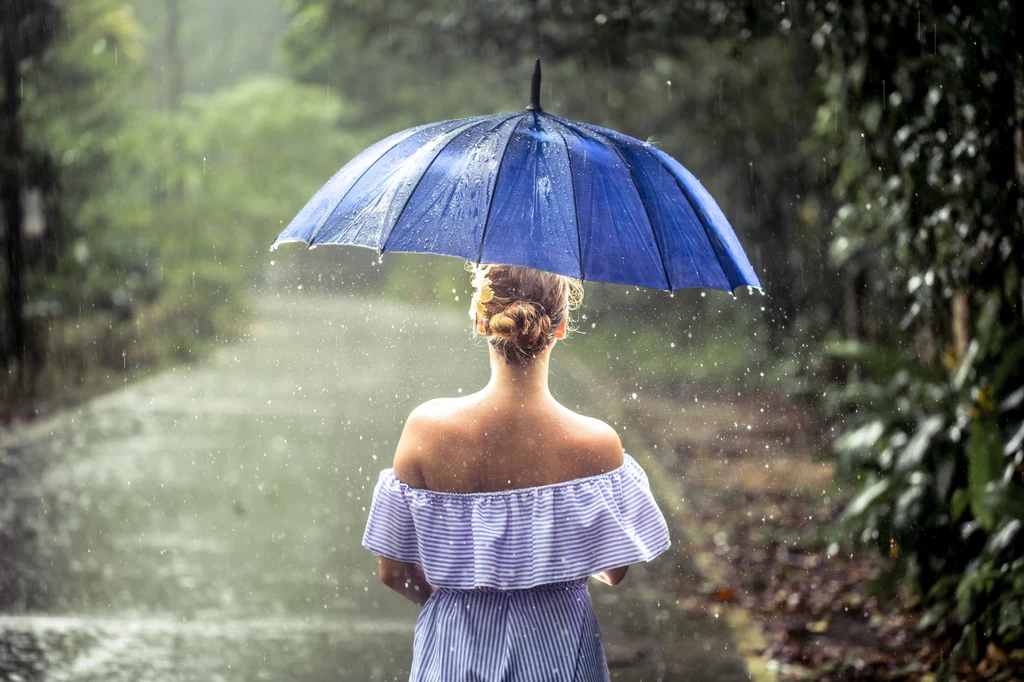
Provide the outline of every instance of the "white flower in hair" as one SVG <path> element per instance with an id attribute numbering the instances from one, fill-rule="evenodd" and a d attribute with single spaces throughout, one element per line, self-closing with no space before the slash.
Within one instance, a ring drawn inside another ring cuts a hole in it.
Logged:
<path id="1" fill-rule="evenodd" d="M 488 265 L 477 268 L 472 284 L 476 290 L 473 296 L 469 313 L 470 317 L 475 321 L 478 315 L 486 315 L 486 310 L 483 304 L 493 299 L 494 295 L 490 280 L 487 276 L 491 266 L 489 263 Z"/>

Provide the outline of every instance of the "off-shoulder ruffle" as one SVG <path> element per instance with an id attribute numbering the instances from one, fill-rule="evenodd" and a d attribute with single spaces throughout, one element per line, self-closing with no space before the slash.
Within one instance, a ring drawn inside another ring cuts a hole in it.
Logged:
<path id="1" fill-rule="evenodd" d="M 422 565 L 428 582 L 438 587 L 457 589 L 493 588 L 502 589 L 525 589 L 549 583 L 580 579 L 607 569 L 652 559 L 671 545 L 666 522 L 651 493 L 646 473 L 631 456 L 625 453 L 623 465 L 613 471 L 549 485 L 503 491 L 474 493 L 447 493 L 414 488 L 396 479 L 392 468 L 383 470 L 375 487 L 362 544 L 374 553 L 394 559 Z"/>

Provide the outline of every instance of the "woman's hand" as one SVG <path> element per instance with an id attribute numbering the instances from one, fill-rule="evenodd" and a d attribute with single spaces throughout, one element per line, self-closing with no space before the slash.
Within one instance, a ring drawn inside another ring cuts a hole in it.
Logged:
<path id="1" fill-rule="evenodd" d="M 382 582 L 397 593 L 422 607 L 434 592 L 436 588 L 428 583 L 423 572 L 422 566 L 418 564 L 398 561 L 381 556 L 379 563 L 379 572 Z"/>
<path id="2" fill-rule="evenodd" d="M 623 580 L 628 570 L 628 565 L 620 567 L 606 570 L 596 574 L 593 577 L 602 582 L 611 586 L 615 586 Z"/>

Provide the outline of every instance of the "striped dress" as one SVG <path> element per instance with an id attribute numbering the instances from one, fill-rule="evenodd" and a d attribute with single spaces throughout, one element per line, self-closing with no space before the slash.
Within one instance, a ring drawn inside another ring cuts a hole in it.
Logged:
<path id="1" fill-rule="evenodd" d="M 415 629 L 411 682 L 553 682 L 610 680 L 602 640 L 587 587 L 588 577 L 601 571 L 651 559 L 670 547 L 667 524 L 651 493 L 645 471 L 626 453 L 623 464 L 613 471 L 553 484 L 495 492 L 445 493 L 410 487 L 397 479 L 390 467 L 379 474 L 362 543 L 371 552 L 399 561 L 420 564 L 429 583 L 437 588 L 419 613 Z"/>

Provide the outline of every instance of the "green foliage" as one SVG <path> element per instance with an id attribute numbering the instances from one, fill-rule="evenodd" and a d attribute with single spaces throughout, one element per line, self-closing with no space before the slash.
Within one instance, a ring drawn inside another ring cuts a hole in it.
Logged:
<path id="1" fill-rule="evenodd" d="M 972 350 L 953 371 L 941 374 L 913 359 L 898 360 L 891 352 L 868 345 L 834 347 L 830 352 L 861 367 L 870 379 L 853 385 L 837 395 L 831 406 L 838 415 L 856 410 L 834 446 L 846 476 L 861 482 L 860 490 L 845 510 L 841 531 L 856 531 L 861 539 L 897 560 L 902 573 L 920 586 L 932 605 L 923 625 L 939 629 L 960 628 L 958 639 L 975 638 L 1019 645 L 1024 632 L 1019 624 L 1019 609 L 1024 587 L 1024 536 L 1019 532 L 1024 515 L 1024 452 L 1019 434 L 1024 424 L 1020 397 L 1024 391 L 1024 368 L 1019 361 L 1024 339 L 1011 337 L 994 322 L 995 305 L 990 305 Z M 961 652 L 976 646 L 964 644 Z"/>
<path id="2" fill-rule="evenodd" d="M 849 277 L 870 287 L 856 320 L 872 343 L 847 342 L 826 349 L 827 356 L 852 365 L 854 380 L 833 395 L 829 408 L 846 423 L 835 445 L 843 475 L 860 482 L 860 491 L 847 508 L 842 527 L 892 558 L 892 569 L 918 584 L 931 607 L 922 625 L 955 635 L 956 656 L 979 657 L 989 640 L 1017 647 L 1024 641 L 1019 612 L 1024 578 L 1024 545 L 1018 529 L 1024 516 L 1024 454 L 1021 450 L 1021 398 L 1024 394 L 1020 250 L 1024 229 L 1011 139 L 1020 134 L 1013 104 L 1015 89 L 1020 89 L 1019 10 L 1012 2 L 991 2 L 969 7 L 950 2 L 933 3 L 862 0 L 827 4 L 816 12 L 811 40 L 821 55 L 817 73 L 824 95 L 806 149 L 822 156 L 833 174 L 836 200 L 830 257 Z M 889 319 L 885 311 L 902 311 L 902 318 Z"/>
<path id="3" fill-rule="evenodd" d="M 135 111 L 133 92 L 140 82 L 144 57 L 141 45 L 142 29 L 124 3 L 113 0 L 84 0 L 72 3 L 56 3 L 47 23 L 55 30 L 49 43 L 21 53 L 18 65 L 22 101 L 21 118 L 26 153 L 20 164 L 10 159 L 0 159 L 0 163 L 14 163 L 23 169 L 19 178 L 22 193 L 38 197 L 32 219 L 43 232 L 24 235 L 22 260 L 26 283 L 25 313 L 32 328 L 46 328 L 49 320 L 64 313 L 79 314 L 79 308 L 68 308 L 47 293 L 48 279 L 79 232 L 88 226 L 92 197 L 112 191 L 106 181 L 112 158 L 112 140 Z M 41 356 L 46 352 L 39 332 L 29 338 L 30 355 Z"/>
<path id="4" fill-rule="evenodd" d="M 259 78 L 214 94 L 188 97 L 182 109 L 138 114 L 134 125 L 106 141 L 112 158 L 108 171 L 111 182 L 106 191 L 95 192 L 78 216 L 78 236 L 62 259 L 58 273 L 47 277 L 44 286 L 67 306 L 110 306 L 136 299 L 152 300 L 168 285 L 192 288 L 196 272 L 210 285 L 198 290 L 219 300 L 238 285 L 262 273 L 267 245 L 307 198 L 352 150 L 336 127 L 343 110 L 339 101 L 319 88 L 295 85 L 278 78 Z"/>
<path id="5" fill-rule="evenodd" d="M 401 129 L 428 122 L 520 108 L 526 95 L 522 79 L 508 82 L 508 59 L 494 49 L 475 50 L 469 42 L 458 40 L 451 30 L 464 9 L 459 2 L 423 2 L 365 3 L 354 0 L 290 0 L 292 19 L 282 47 L 290 70 L 301 81 L 324 84 L 347 100 L 364 103 L 359 120 L 360 128 L 375 140 Z M 429 25 L 434 18 L 450 13 L 444 29 Z"/>
<path id="6" fill-rule="evenodd" d="M 832 222 L 836 236 L 830 252 L 836 265 L 870 272 L 873 293 L 897 304 L 908 294 L 910 306 L 903 324 L 948 325 L 951 300 L 955 292 L 970 287 L 1005 290 L 1007 301 L 1020 296 L 1021 252 L 1012 246 L 1024 239 L 1014 183 L 1014 90 L 1020 65 L 1012 56 L 1020 38 L 1013 2 L 990 2 L 969 10 L 951 2 L 924 3 L 893 0 L 862 0 L 849 4 L 829 3 L 820 13 L 812 40 L 821 53 L 820 78 L 824 95 L 807 149 L 823 156 L 836 175 L 835 192 L 841 203 Z"/>
<path id="7" fill-rule="evenodd" d="M 126 1 L 85 0 L 67 5 L 62 14 L 67 29 L 51 47 L 23 63 L 26 139 L 38 159 L 28 185 L 42 188 L 46 232 L 26 240 L 28 313 L 36 317 L 38 355 L 50 358 L 29 390 L 40 396 L 62 385 L 89 384 L 107 366 L 101 357 L 87 352 L 77 356 L 60 339 L 41 330 L 61 328 L 65 316 L 83 322 L 83 315 L 105 320 L 97 330 L 125 327 L 134 347 L 149 349 L 134 355 L 141 362 L 189 358 L 211 338 L 233 336 L 243 320 L 245 286 L 263 276 L 270 258 L 266 247 L 314 191 L 368 141 L 345 133 L 340 126 L 354 111 L 324 87 L 299 85 L 282 77 L 256 76 L 208 95 L 189 95 L 174 109 L 153 109 L 145 49 L 146 34 Z M 164 327 L 131 325 L 140 318 L 159 319 Z M 3 403 L 16 404 L 20 397 L 4 387 Z M 153 334 L 162 338 L 153 340 L 135 334 Z"/>
<path id="8" fill-rule="evenodd" d="M 278 44 L 289 22 L 284 0 L 178 0 L 178 36 L 184 92 L 211 93 L 249 78 L 284 71 Z M 145 43 L 154 80 L 166 89 L 170 72 L 175 66 L 167 52 L 166 39 L 169 21 L 168 0 L 132 0 L 130 4 L 139 20 L 146 28 Z"/>
<path id="9" fill-rule="evenodd" d="M 28 178 L 30 185 L 42 186 L 55 199 L 59 195 L 63 206 L 52 206 L 58 225 L 65 220 L 105 181 L 101 174 L 111 157 L 110 138 L 124 125 L 135 110 L 136 103 L 132 93 L 140 84 L 144 65 L 144 55 L 141 43 L 144 33 L 131 11 L 115 0 L 90 0 L 68 4 L 60 20 L 66 29 L 57 32 L 57 39 L 45 53 L 23 62 L 23 122 L 27 144 L 50 158 L 53 166 L 48 175 Z"/>

